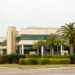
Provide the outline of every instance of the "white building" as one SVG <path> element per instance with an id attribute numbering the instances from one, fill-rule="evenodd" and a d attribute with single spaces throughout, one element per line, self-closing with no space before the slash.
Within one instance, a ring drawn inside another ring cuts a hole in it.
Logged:
<path id="1" fill-rule="evenodd" d="M 54 34 L 56 34 L 56 30 L 57 32 L 58 28 L 51 28 L 47 27 L 49 28 L 45 27 L 33 27 L 23 28 L 19 31 L 16 31 L 16 27 L 12 26 L 9 26 L 7 32 L 7 40 L 6 38 L 7 42 L 7 54 L 9 54 L 16 53 L 16 52 L 20 54 L 26 54 L 26 53 L 30 51 L 28 50 L 34 51 L 32 45 L 36 42 L 40 40 L 44 40 L 47 38 L 45 37 L 53 33 Z M 63 55 L 65 51 L 62 51 Z"/>
<path id="2" fill-rule="evenodd" d="M 0 37 L 0 55 L 1 55 L 5 54 L 7 50 L 7 46 L 4 44 L 6 44 L 5 40 L 6 42 L 6 38 L 4 37 Z"/>

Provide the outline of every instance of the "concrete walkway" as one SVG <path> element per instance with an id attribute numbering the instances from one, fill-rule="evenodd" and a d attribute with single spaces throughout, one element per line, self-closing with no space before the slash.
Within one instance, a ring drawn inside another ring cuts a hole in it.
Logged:
<path id="1" fill-rule="evenodd" d="M 69 67 L 65 68 L 67 67 L 56 68 L 52 68 L 38 69 L 33 69 L 25 70 L 14 68 L 12 68 L 0 67 L 0 75 L 75 75 L 75 67 Z"/>

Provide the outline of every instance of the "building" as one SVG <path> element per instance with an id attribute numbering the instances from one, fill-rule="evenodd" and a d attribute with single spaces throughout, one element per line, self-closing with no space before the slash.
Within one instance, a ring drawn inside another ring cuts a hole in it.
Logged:
<path id="1" fill-rule="evenodd" d="M 6 42 L 6 38 L 4 37 L 0 37 L 0 55 L 6 54 L 7 50 Z"/>
<path id="2" fill-rule="evenodd" d="M 38 41 L 43 40 L 45 40 L 47 36 L 53 33 L 54 34 L 56 34 L 56 32 L 58 29 L 59 28 L 54 28 L 40 27 L 33 27 L 23 28 L 19 31 L 16 30 L 16 27 L 12 26 L 9 26 L 7 30 L 6 37 L 0 37 L 0 54 L 2 55 L 3 54 L 7 54 L 5 53 L 10 54 L 14 54 L 15 53 L 22 54 L 37 53 L 37 50 L 33 49 L 33 44 Z M 66 51 L 62 50 L 62 52 L 60 49 L 59 54 L 64 55 L 65 53 L 68 54 L 68 51 Z M 44 54 L 50 54 L 50 50 L 48 49 L 43 48 L 46 50 L 44 50 Z M 42 51 L 38 52 L 41 53 L 41 52 Z"/>
<path id="3" fill-rule="evenodd" d="M 9 26 L 7 30 L 7 40 L 6 38 L 7 42 L 7 54 L 12 54 L 17 53 L 22 54 L 26 54 L 30 52 L 31 53 L 35 53 L 37 52 L 33 50 L 33 44 L 38 41 L 41 40 L 47 39 L 46 38 L 46 36 L 52 34 L 52 33 L 55 34 L 58 29 L 59 28 L 54 28 L 40 27 L 33 27 L 23 28 L 19 31 L 16 30 L 16 27 L 12 26 Z M 62 50 L 62 55 L 65 53 L 63 52 L 67 53 L 69 52 L 63 51 Z"/>

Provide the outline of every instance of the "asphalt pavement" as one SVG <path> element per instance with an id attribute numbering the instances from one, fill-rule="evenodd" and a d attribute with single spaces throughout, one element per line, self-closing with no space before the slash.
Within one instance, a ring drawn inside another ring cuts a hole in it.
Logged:
<path id="1" fill-rule="evenodd" d="M 26 70 L 14 68 L 0 67 L 0 75 L 75 75 L 75 67 L 61 67 L 55 68 L 51 68 L 37 69 L 28 69 Z"/>

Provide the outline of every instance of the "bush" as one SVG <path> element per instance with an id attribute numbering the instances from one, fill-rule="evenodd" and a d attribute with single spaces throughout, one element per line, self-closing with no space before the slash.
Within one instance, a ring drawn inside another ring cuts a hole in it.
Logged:
<path id="1" fill-rule="evenodd" d="M 17 63 L 18 65 L 19 61 L 19 58 L 25 58 L 25 55 L 18 55 L 14 54 L 16 55 L 3 55 L 2 58 L 2 60 L 3 58 L 2 63 Z"/>
<path id="2" fill-rule="evenodd" d="M 49 58 L 39 58 L 38 60 L 38 64 L 41 65 L 50 64 L 50 62 Z"/>
<path id="3" fill-rule="evenodd" d="M 57 58 L 49 58 L 51 59 L 47 58 L 21 58 L 19 61 L 20 64 L 24 64 L 28 65 L 26 64 L 32 65 L 36 65 L 36 64 L 40 65 L 49 64 L 69 64 L 70 63 L 70 59 L 68 58 L 61 58 L 63 59 Z"/>
<path id="4" fill-rule="evenodd" d="M 71 55 L 70 58 L 70 59 L 71 62 L 69 63 L 74 64 L 75 64 L 75 55 Z"/>
<path id="5" fill-rule="evenodd" d="M 0 64 L 4 63 L 3 62 L 3 59 L 1 54 L 0 56 Z"/>
<path id="6" fill-rule="evenodd" d="M 51 58 L 50 60 L 50 64 L 70 64 L 70 59 L 68 58 Z"/>
<path id="7" fill-rule="evenodd" d="M 26 54 L 26 58 L 38 58 L 38 55 L 34 54 Z"/>
<path id="8" fill-rule="evenodd" d="M 44 58 L 69 58 L 71 56 L 69 55 L 44 55 Z"/>
<path id="9" fill-rule="evenodd" d="M 47 55 L 42 56 L 45 58 L 51 58 L 53 56 L 49 54 Z"/>
<path id="10" fill-rule="evenodd" d="M 51 58 L 69 58 L 71 56 L 69 55 L 55 55 L 51 56 Z"/>
<path id="11" fill-rule="evenodd" d="M 9 57 L 11 56 L 7 55 L 3 55 L 2 58 L 2 62 L 3 64 L 8 63 L 9 63 Z"/>
<path id="12" fill-rule="evenodd" d="M 50 60 L 48 58 L 44 58 L 43 60 L 42 58 L 42 64 L 50 64 Z"/>
<path id="13" fill-rule="evenodd" d="M 34 58 L 27 58 L 23 59 L 25 58 L 20 58 L 19 63 L 22 64 L 30 65 L 34 65 L 38 64 L 38 60 Z"/>
<path id="14" fill-rule="evenodd" d="M 25 60 L 27 59 L 22 58 L 20 59 L 19 60 L 19 64 L 25 64 Z"/>
<path id="15" fill-rule="evenodd" d="M 38 64 L 38 59 L 34 58 L 30 58 L 28 61 L 28 64 L 34 65 Z"/>

